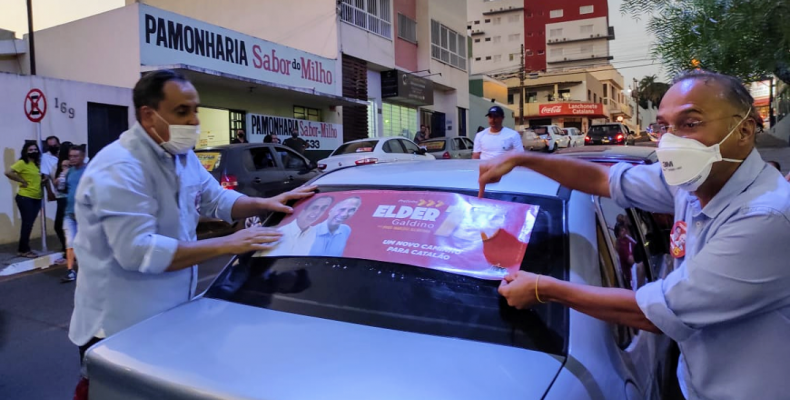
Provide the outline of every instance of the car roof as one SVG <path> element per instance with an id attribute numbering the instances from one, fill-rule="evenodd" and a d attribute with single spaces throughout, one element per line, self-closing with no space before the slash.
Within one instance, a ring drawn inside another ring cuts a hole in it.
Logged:
<path id="1" fill-rule="evenodd" d="M 329 172 L 316 179 L 313 183 L 320 185 L 337 186 L 357 185 L 362 186 L 409 187 L 464 190 L 465 191 L 475 191 L 479 189 L 478 181 L 480 160 L 447 160 L 445 161 L 426 161 L 404 162 L 377 164 L 344 168 Z M 557 196 L 560 186 L 557 182 L 526 168 L 516 168 L 498 183 L 489 185 L 487 190 L 498 192 L 529 194 L 545 196 Z"/>
<path id="2" fill-rule="evenodd" d="M 636 161 L 653 163 L 657 161 L 656 148 L 649 146 L 586 146 L 582 147 L 566 148 L 556 152 L 558 154 L 599 161 L 610 161 L 615 162 L 619 161 L 632 162 Z"/>

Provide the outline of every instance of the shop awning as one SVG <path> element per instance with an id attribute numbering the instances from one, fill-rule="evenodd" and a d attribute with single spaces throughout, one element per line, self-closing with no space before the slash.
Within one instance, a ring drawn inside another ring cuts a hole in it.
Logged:
<path id="1" fill-rule="evenodd" d="M 251 90 L 264 89 L 268 93 L 275 95 L 279 92 L 286 94 L 297 93 L 303 95 L 317 103 L 333 106 L 368 106 L 367 101 L 322 93 L 309 88 L 296 87 L 276 83 L 253 79 L 193 66 L 184 64 L 175 64 L 173 65 L 141 66 L 141 72 L 147 72 L 168 69 L 178 71 L 186 76 L 198 86 L 202 83 L 213 85 L 221 84 L 224 88 L 241 90 L 247 92 Z"/>

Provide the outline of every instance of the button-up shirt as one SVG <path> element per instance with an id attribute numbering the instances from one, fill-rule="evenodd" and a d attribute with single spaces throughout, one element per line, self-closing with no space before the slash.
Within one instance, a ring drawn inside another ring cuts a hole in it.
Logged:
<path id="1" fill-rule="evenodd" d="M 315 256 L 340 257 L 343 253 L 352 229 L 348 225 L 342 224 L 333 232 L 329 229 L 327 220 L 316 226 L 316 237 L 309 254 Z"/>
<path id="2" fill-rule="evenodd" d="M 293 221 L 277 229 L 283 235 L 275 248 L 270 251 L 259 251 L 255 256 L 304 256 L 308 254 L 315 240 L 315 226 L 310 226 L 304 230 L 299 227 L 294 217 Z"/>
<path id="3" fill-rule="evenodd" d="M 790 186 L 776 169 L 766 164 L 755 149 L 714 198 L 704 208 L 692 193 L 667 185 L 659 164 L 633 167 L 619 163 L 610 170 L 610 190 L 613 199 L 622 207 L 637 207 L 651 212 L 674 213 L 676 221 L 685 221 L 687 227 L 684 257 L 675 259 L 675 270 L 665 278 L 643 286 L 636 293 L 637 303 L 648 319 L 679 345 L 681 352 L 678 375 L 684 393 L 688 399 L 786 399 L 790 394 L 790 347 L 788 340 L 790 325 Z"/>
<path id="4" fill-rule="evenodd" d="M 74 250 L 80 264 L 75 296 L 75 306 L 68 335 L 76 345 L 83 345 L 96 335 L 112 335 L 145 319 L 189 301 L 195 295 L 197 268 L 193 267 L 171 272 L 166 271 L 173 259 L 180 241 L 195 241 L 199 215 L 231 221 L 232 206 L 242 194 L 229 190 L 224 190 L 205 169 L 193 152 L 173 157 L 153 141 L 138 123 L 130 129 L 101 151 L 87 167 L 77 189 L 75 200 L 76 221 L 80 227 L 74 241 Z"/>

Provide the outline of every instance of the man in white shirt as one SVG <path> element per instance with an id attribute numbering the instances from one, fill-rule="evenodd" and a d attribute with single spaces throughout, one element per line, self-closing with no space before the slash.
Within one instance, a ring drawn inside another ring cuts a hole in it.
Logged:
<path id="1" fill-rule="evenodd" d="M 490 127 L 480 132 L 475 136 L 474 147 L 472 158 L 486 160 L 494 158 L 511 151 L 520 152 L 524 151 L 522 140 L 520 134 L 516 131 L 503 126 L 504 115 L 504 110 L 498 106 L 491 107 L 486 115 L 488 117 Z"/>
<path id="2" fill-rule="evenodd" d="M 280 242 L 270 251 L 262 251 L 257 255 L 276 256 L 287 256 L 308 255 L 312 247 L 316 237 L 316 230 L 314 224 L 334 202 L 333 196 L 319 196 L 313 198 L 297 216 L 289 223 L 278 229 L 282 236 Z"/>

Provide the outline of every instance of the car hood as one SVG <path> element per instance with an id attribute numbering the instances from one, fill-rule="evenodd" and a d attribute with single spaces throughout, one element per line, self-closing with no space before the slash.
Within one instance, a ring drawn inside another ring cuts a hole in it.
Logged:
<path id="1" fill-rule="evenodd" d="M 564 358 L 523 349 L 464 340 L 411 333 L 334 321 L 235 304 L 213 299 L 199 299 L 150 319 L 99 343 L 88 352 L 87 365 L 92 398 L 113 399 L 165 398 L 174 400 L 187 399 L 265 399 L 270 400 L 323 399 L 498 399 L 541 399 L 562 366 Z"/>

